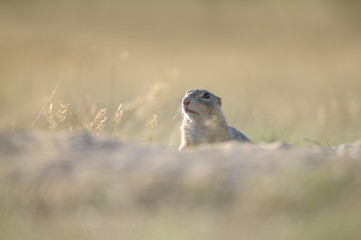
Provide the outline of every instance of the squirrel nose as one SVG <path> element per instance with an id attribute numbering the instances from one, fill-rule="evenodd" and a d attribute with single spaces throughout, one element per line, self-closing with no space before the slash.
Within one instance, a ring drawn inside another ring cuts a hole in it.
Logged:
<path id="1" fill-rule="evenodd" d="M 184 99 L 183 102 L 184 105 L 188 106 L 190 104 L 190 100 L 186 99 Z"/>

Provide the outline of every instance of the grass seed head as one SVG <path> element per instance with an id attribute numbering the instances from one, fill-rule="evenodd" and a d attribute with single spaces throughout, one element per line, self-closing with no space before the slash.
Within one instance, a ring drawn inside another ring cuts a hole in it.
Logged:
<path id="1" fill-rule="evenodd" d="M 46 98 L 44 98 L 44 102 L 45 110 L 44 108 L 43 115 L 45 116 L 47 123 L 48 121 L 50 131 L 53 133 L 55 133 L 56 129 L 58 126 L 54 118 L 53 109 L 53 103 L 49 102 L 50 101 Z"/>
<path id="2" fill-rule="evenodd" d="M 68 112 L 67 107 L 68 109 L 68 106 L 64 104 L 60 104 L 60 108 L 56 113 L 56 115 L 55 115 L 59 122 L 61 122 L 65 120 L 66 118 L 66 113 Z"/>
<path id="3" fill-rule="evenodd" d="M 112 134 L 116 125 L 119 121 L 121 117 L 123 114 L 123 105 L 121 104 L 119 104 L 117 111 L 116 110 L 115 114 L 111 130 L 111 134 Z"/>
<path id="4" fill-rule="evenodd" d="M 146 126 L 148 126 L 152 128 L 153 129 L 157 127 L 158 125 L 158 119 L 157 121 L 158 116 L 156 115 L 152 115 L 147 121 Z"/>
<path id="5" fill-rule="evenodd" d="M 90 125 L 92 131 L 96 133 L 99 133 L 100 130 L 106 121 L 107 121 L 108 117 L 106 116 L 107 110 L 106 108 L 101 108 L 103 109 L 100 109 L 94 119 Z"/>

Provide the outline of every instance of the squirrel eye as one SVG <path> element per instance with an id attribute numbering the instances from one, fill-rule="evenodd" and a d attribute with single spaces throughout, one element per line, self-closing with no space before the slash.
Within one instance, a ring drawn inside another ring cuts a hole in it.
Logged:
<path id="1" fill-rule="evenodd" d="M 205 92 L 202 97 L 202 98 L 209 99 L 210 98 L 210 94 L 207 92 Z"/>

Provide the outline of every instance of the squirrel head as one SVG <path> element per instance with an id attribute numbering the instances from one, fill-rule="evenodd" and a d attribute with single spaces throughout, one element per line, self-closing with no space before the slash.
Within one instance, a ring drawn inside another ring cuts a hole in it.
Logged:
<path id="1" fill-rule="evenodd" d="M 216 117 L 223 116 L 222 110 L 221 105 L 222 107 L 222 99 L 211 92 L 207 90 L 201 89 L 191 89 L 186 92 L 184 97 L 182 100 L 182 111 L 185 117 L 192 120 L 201 120 L 201 121 Z"/>

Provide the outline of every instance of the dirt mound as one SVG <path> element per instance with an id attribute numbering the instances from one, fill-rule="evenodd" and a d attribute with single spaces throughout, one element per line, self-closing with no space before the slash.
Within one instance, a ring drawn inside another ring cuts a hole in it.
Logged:
<path id="1" fill-rule="evenodd" d="M 281 143 L 262 145 L 241 144 L 234 142 L 206 146 L 189 151 L 180 152 L 168 146 L 127 143 L 115 139 L 77 134 L 59 134 L 55 135 L 14 133 L 1 133 L 0 138 L 0 229 L 8 239 L 22 238 L 30 235 L 40 239 L 59 237 L 98 239 L 105 231 L 108 237 L 121 237 L 129 239 L 158 239 L 162 236 L 167 239 L 198 239 L 202 238 L 217 239 L 281 239 L 304 239 L 309 239 L 312 235 L 334 240 L 335 234 L 341 232 L 357 237 L 361 232 L 359 218 L 361 211 L 359 200 L 361 196 L 361 146 L 357 144 L 346 144 L 333 149 L 294 147 Z"/>

